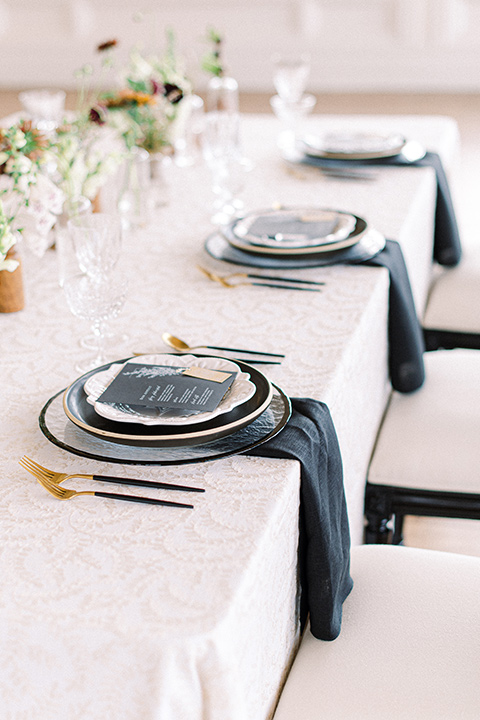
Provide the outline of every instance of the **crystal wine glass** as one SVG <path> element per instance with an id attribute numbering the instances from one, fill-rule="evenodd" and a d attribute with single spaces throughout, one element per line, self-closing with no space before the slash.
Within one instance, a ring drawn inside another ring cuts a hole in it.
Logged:
<path id="1" fill-rule="evenodd" d="M 90 322 L 93 335 L 96 341 L 95 354 L 84 362 L 79 362 L 75 368 L 78 372 L 85 372 L 106 363 L 104 342 L 107 322 L 117 316 L 125 305 L 128 282 L 123 274 L 104 276 L 100 278 L 92 278 L 88 274 L 82 273 L 66 279 L 64 283 L 64 290 L 68 306 L 73 315 L 79 318 Z"/>
<path id="2" fill-rule="evenodd" d="M 297 103 L 302 97 L 305 91 L 310 71 L 310 64 L 308 56 L 304 54 L 292 54 L 294 55 L 275 54 L 272 59 L 274 68 L 273 77 L 273 83 L 278 95 L 284 102 L 291 103 Z"/>
<path id="3" fill-rule="evenodd" d="M 72 238 L 75 252 L 80 269 L 92 279 L 100 280 L 111 273 L 117 264 L 120 255 L 122 234 L 122 229 L 120 220 L 117 216 L 106 213 L 95 213 L 75 216 L 68 221 L 68 229 Z"/>
<path id="4" fill-rule="evenodd" d="M 213 205 L 214 213 L 211 219 L 214 224 L 219 225 L 226 224 L 241 211 L 243 204 L 237 196 L 243 188 L 246 172 L 251 169 L 251 163 L 241 156 L 239 138 L 239 113 L 230 113 L 222 111 L 213 111 L 206 113 L 203 141 L 203 152 L 205 161 L 211 173 L 212 179 L 212 190 L 216 197 Z"/>
<path id="5" fill-rule="evenodd" d="M 66 277 L 71 274 L 78 272 L 78 264 L 76 258 L 71 235 L 68 228 L 68 223 L 71 218 L 88 214 L 92 212 L 92 205 L 90 200 L 83 196 L 76 196 L 71 198 L 67 198 L 64 203 L 63 212 L 58 218 L 55 227 L 55 247 L 57 256 L 58 268 L 58 282 L 62 288 Z"/>
<path id="6" fill-rule="evenodd" d="M 194 165 L 198 161 L 200 153 L 201 138 L 204 128 L 204 102 L 202 98 L 194 93 L 182 100 L 180 111 L 180 122 L 176 121 L 180 127 L 179 131 L 174 141 L 174 161 L 177 166 L 182 167 Z"/>
<path id="7" fill-rule="evenodd" d="M 304 94 L 297 102 L 289 102 L 284 100 L 278 95 L 273 96 L 270 100 L 270 104 L 276 116 L 280 120 L 281 126 L 281 131 L 278 138 L 278 145 L 282 152 L 283 156 L 288 159 L 297 160 L 298 158 L 297 142 L 302 133 L 302 123 L 304 119 L 313 109 L 316 103 L 316 99 L 314 95 L 310 94 Z"/>

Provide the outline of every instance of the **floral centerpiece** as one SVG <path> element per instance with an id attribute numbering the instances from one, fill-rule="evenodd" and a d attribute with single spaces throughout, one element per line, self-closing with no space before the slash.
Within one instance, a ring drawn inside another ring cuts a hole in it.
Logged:
<path id="1" fill-rule="evenodd" d="M 168 47 L 164 56 L 144 55 L 137 48 L 131 51 L 127 65 L 119 74 L 119 88 L 99 93 L 89 112 L 90 119 L 100 125 L 108 124 L 119 132 L 123 138 L 128 149 L 140 146 L 151 154 L 171 152 L 175 122 L 178 118 L 182 99 L 191 92 L 191 85 L 175 52 L 173 36 L 170 32 L 168 36 Z M 117 45 L 116 41 L 110 41 L 99 46 L 101 52 L 111 51 Z"/>
<path id="2" fill-rule="evenodd" d="M 8 252 L 21 236 L 34 254 L 42 255 L 48 246 L 48 235 L 62 209 L 64 198 L 63 193 L 48 176 L 47 165 L 47 154 L 48 140 L 28 122 L 21 122 L 6 129 L 0 129 L 0 269 L 13 271 L 17 265 L 6 258 Z"/>
<path id="3" fill-rule="evenodd" d="M 91 65 L 86 65 L 75 73 L 79 84 L 76 110 L 58 126 L 50 141 L 49 152 L 55 165 L 55 181 L 65 194 L 69 201 L 83 196 L 92 202 L 96 198 L 100 189 L 117 170 L 125 158 L 125 149 L 115 130 L 103 126 L 104 122 L 99 122 L 96 112 L 92 110 L 92 105 L 96 100 L 99 90 L 92 90 L 90 84 L 94 71 Z M 102 61 L 102 76 L 112 65 L 108 56 Z M 98 49 L 104 54 L 105 48 L 102 44 Z M 115 43 L 105 43 L 108 48 Z"/>
<path id="4" fill-rule="evenodd" d="M 99 128 L 97 124 L 92 122 L 84 115 L 80 114 L 69 120 L 65 120 L 56 130 L 55 137 L 51 140 L 48 151 L 55 163 L 54 180 L 69 200 L 83 196 L 93 201 L 107 181 L 116 171 L 125 158 L 125 152 L 113 132 L 106 129 Z"/>

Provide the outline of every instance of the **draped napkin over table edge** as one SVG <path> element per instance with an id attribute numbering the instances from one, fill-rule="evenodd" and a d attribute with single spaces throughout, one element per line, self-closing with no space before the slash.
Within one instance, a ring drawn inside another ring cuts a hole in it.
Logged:
<path id="1" fill-rule="evenodd" d="M 462 254 L 461 244 L 457 221 L 447 177 L 439 154 L 428 150 L 423 158 L 413 162 L 409 161 L 400 154 L 392 157 L 374 159 L 354 160 L 306 156 L 302 158 L 301 163 L 314 166 L 350 167 L 360 165 L 380 165 L 422 167 L 433 167 L 436 173 L 437 187 L 437 195 L 435 215 L 434 242 L 433 257 L 439 264 L 450 267 L 456 266 L 460 261 Z"/>
<path id="2" fill-rule="evenodd" d="M 283 430 L 275 437 L 247 453 L 247 455 L 298 460 L 301 464 L 300 508 L 299 531 L 299 578 L 301 587 L 300 618 L 302 629 L 309 613 L 312 634 L 316 637 L 323 640 L 333 640 L 340 634 L 343 603 L 353 587 L 353 582 L 350 575 L 350 535 L 344 488 L 342 459 L 336 433 L 329 409 L 324 403 L 308 398 L 292 398 L 292 416 Z"/>
<path id="3" fill-rule="evenodd" d="M 363 264 L 386 267 L 389 271 L 390 278 L 388 324 L 389 366 L 390 380 L 393 388 L 402 393 L 409 393 L 419 389 L 423 385 L 425 378 L 424 354 L 425 348 L 423 332 L 417 314 L 408 273 L 402 251 L 398 241 L 386 240 L 385 249 Z"/>

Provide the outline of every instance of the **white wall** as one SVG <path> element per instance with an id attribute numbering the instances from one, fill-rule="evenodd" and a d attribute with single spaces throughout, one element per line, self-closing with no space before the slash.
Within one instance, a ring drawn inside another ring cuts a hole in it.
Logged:
<path id="1" fill-rule="evenodd" d="M 157 52 L 164 46 L 165 27 L 171 26 L 176 33 L 178 48 L 187 59 L 191 75 L 199 90 L 206 78 L 198 69 L 199 60 L 206 46 L 203 40 L 207 25 L 213 25 L 222 32 L 226 40 L 225 52 L 229 68 L 244 91 L 273 92 L 270 60 L 272 53 L 283 48 L 302 48 L 310 53 L 312 64 L 310 91 L 480 91 L 480 0 L 104 0 L 0 0 L 0 88 L 47 86 L 75 87 L 74 70 L 95 58 L 94 49 L 99 42 L 116 37 L 124 51 L 137 42 Z M 143 10 L 143 22 L 134 22 L 133 15 Z"/>

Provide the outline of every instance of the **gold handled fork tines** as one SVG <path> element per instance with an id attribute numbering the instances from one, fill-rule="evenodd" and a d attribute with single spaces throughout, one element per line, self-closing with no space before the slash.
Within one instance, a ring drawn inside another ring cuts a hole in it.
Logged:
<path id="1" fill-rule="evenodd" d="M 66 488 L 60 485 L 56 485 L 38 476 L 37 480 L 45 489 L 55 497 L 62 500 L 68 499 L 82 495 L 90 495 L 113 499 L 135 502 L 192 509 L 194 506 L 192 505 L 161 500 L 154 498 L 150 498 L 132 495 L 126 495 L 114 493 L 108 493 L 100 491 L 77 491 Z"/>
<path id="2" fill-rule="evenodd" d="M 112 499 L 174 507 L 193 509 L 193 505 L 134 495 L 128 495 L 89 490 L 87 491 L 77 491 L 66 488 L 48 479 L 40 473 L 37 473 L 30 469 L 22 461 L 23 457 L 19 463 L 31 473 L 46 490 L 55 497 L 63 500 L 82 495 L 92 495 Z M 65 480 L 66 474 L 56 474 L 59 475 L 65 475 Z M 69 477 L 79 477 L 73 475 Z"/>
<path id="3" fill-rule="evenodd" d="M 225 288 L 234 288 L 243 285 L 256 285 L 266 287 L 316 292 L 321 292 L 320 288 L 315 286 L 320 286 L 325 285 L 325 281 L 314 281 L 297 278 L 240 272 L 236 273 L 231 273 L 221 276 L 197 264 L 197 268 L 210 280 L 217 282 Z M 256 282 L 256 280 L 262 280 L 262 282 Z"/>
<path id="4" fill-rule="evenodd" d="M 23 456 L 19 461 L 20 465 L 26 470 L 36 477 L 41 477 L 54 484 L 59 484 L 68 479 L 77 478 L 86 479 L 117 484 L 122 484 L 154 488 L 192 492 L 204 492 L 204 489 L 195 487 L 163 482 L 104 475 L 74 473 L 70 474 L 56 472 L 41 465 L 27 456 Z"/>

